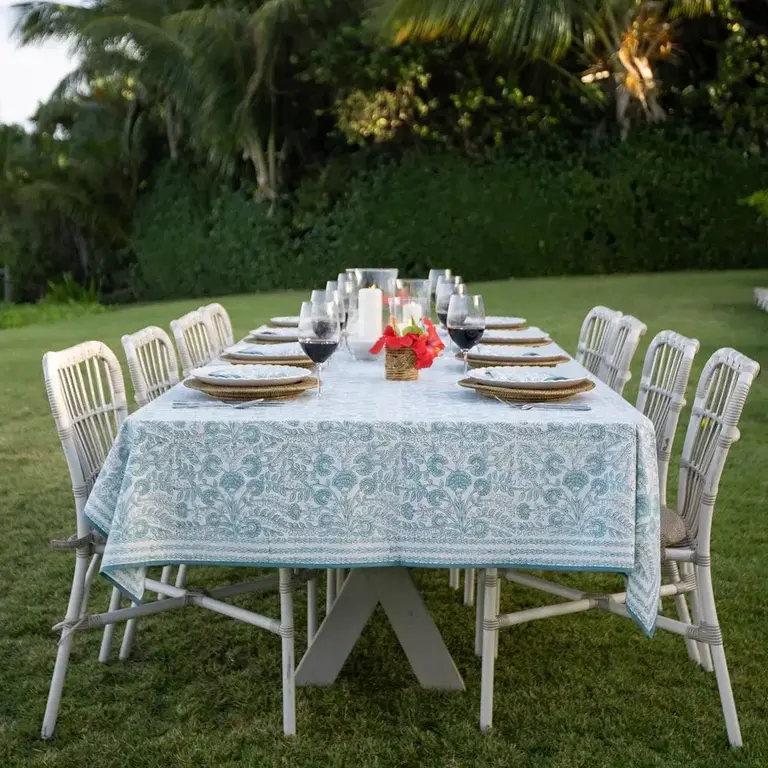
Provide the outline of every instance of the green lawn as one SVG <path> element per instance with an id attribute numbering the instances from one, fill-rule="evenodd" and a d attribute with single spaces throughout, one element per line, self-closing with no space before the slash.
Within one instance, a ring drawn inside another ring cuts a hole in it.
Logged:
<path id="1" fill-rule="evenodd" d="M 43 353 L 89 339 L 102 339 L 122 358 L 119 336 L 150 324 L 163 325 L 201 302 L 189 301 L 127 308 L 100 315 L 0 332 L 0 766 L 132 766 L 393 766 L 755 766 L 768 764 L 768 602 L 765 598 L 768 575 L 768 385 L 758 379 L 742 419 L 742 440 L 734 448 L 722 482 L 713 537 L 715 584 L 745 746 L 740 752 L 728 749 L 714 677 L 688 662 L 682 638 L 660 633 L 651 642 L 630 622 L 602 614 L 585 614 L 504 630 L 500 637 L 494 732 L 483 736 L 478 729 L 480 664 L 473 654 L 473 614 L 448 587 L 446 573 L 420 572 L 416 575 L 467 685 L 466 694 L 433 694 L 419 689 L 390 629 L 377 614 L 334 687 L 297 692 L 298 738 L 286 741 L 281 734 L 279 639 L 227 619 L 191 609 L 141 621 L 131 661 L 101 665 L 96 661 L 100 632 L 77 634 L 56 735 L 50 744 L 38 737 L 57 642 L 49 628 L 64 615 L 73 557 L 50 551 L 47 540 L 73 533 L 73 505 L 69 479 L 44 393 L 40 362 Z M 732 346 L 768 365 L 768 315 L 752 306 L 752 286 L 768 283 L 767 271 L 531 280 L 480 285 L 488 312 L 523 314 L 573 351 L 583 315 L 595 304 L 606 304 L 642 318 L 650 328 L 634 364 L 628 395 L 633 400 L 645 347 L 656 331 L 671 328 L 700 339 L 702 347 L 691 381 L 695 382 L 705 360 L 717 347 Z M 238 335 L 275 314 L 295 312 L 299 294 L 224 297 Z M 506 609 L 536 605 L 542 597 L 507 583 L 502 600 Z M 193 581 L 207 585 L 242 575 L 217 569 L 193 569 Z M 616 587 L 612 576 L 567 577 L 595 589 Z M 105 611 L 107 589 L 100 583 L 92 609 Z M 276 604 L 272 596 L 243 601 L 247 605 Z"/>

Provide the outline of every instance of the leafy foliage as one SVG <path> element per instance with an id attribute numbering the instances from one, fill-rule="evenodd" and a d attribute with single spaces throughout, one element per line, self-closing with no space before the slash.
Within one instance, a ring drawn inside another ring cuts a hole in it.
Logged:
<path id="1" fill-rule="evenodd" d="M 136 250 L 148 289 L 146 296 L 172 297 L 282 288 L 313 287 L 352 263 L 375 262 L 399 267 L 404 274 L 420 275 L 433 266 L 447 265 L 475 280 L 546 275 L 756 267 L 765 263 L 765 231 L 751 212 L 737 201 L 768 181 L 768 166 L 748 161 L 739 153 L 703 139 L 674 143 L 662 134 L 640 134 L 596 156 L 586 147 L 566 153 L 528 151 L 518 156 L 500 155 L 469 160 L 451 151 L 408 151 L 399 162 L 382 162 L 346 177 L 345 193 L 325 212 L 316 210 L 301 232 L 291 225 L 287 212 L 272 218 L 242 190 L 221 189 L 205 209 L 192 206 L 185 192 L 190 178 L 163 176 L 146 200 L 143 215 L 137 223 Z"/>
<path id="2" fill-rule="evenodd" d="M 718 141 L 758 158 L 768 149 L 768 9 L 763 0 L 588 0 L 472 0 L 385 0 L 372 6 L 348 0 L 100 0 L 77 6 L 34 0 L 19 5 L 18 38 L 27 45 L 53 37 L 76 47 L 82 63 L 37 112 L 32 131 L 0 125 L 0 241 L 4 262 L 11 267 L 17 299 L 39 300 L 49 281 L 69 272 L 80 285 L 94 284 L 111 301 L 278 287 L 297 281 L 322 282 L 353 254 L 384 253 L 414 271 L 422 268 L 435 242 L 462 242 L 456 222 L 484 228 L 465 248 L 494 275 L 740 264 L 726 239 L 750 241 L 743 263 L 752 263 L 752 222 L 735 201 L 764 185 L 762 159 L 747 171 L 737 154 L 712 148 Z M 725 164 L 735 175 L 713 187 L 732 221 L 704 195 L 711 170 L 695 168 L 703 156 Z M 637 122 L 664 120 L 666 141 L 617 143 Z M 426 217 L 406 220 L 393 191 Z M 713 222 L 742 227 L 737 236 L 714 230 Z M 677 254 L 665 256 L 661 232 L 669 243 L 682 242 Z M 646 257 L 634 236 L 660 248 Z M 707 252 L 701 232 L 717 244 Z M 700 139 L 701 158 L 689 149 Z"/>

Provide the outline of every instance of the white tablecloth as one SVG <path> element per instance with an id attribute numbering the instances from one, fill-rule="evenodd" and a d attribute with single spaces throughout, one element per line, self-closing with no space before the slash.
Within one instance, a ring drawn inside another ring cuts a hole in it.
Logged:
<path id="1" fill-rule="evenodd" d="M 415 382 L 391 382 L 384 379 L 383 361 L 358 362 L 339 351 L 325 375 L 322 399 L 311 392 L 280 406 L 237 410 L 223 407 L 173 408 L 174 401 L 206 401 L 203 395 L 180 385 L 128 417 L 84 509 L 93 527 L 108 538 L 101 571 L 135 600 L 141 600 L 145 567 L 172 563 L 309 567 L 421 566 L 428 567 L 506 567 L 616 571 L 627 573 L 628 608 L 647 632 L 652 631 L 660 592 L 659 505 L 654 431 L 651 423 L 605 384 L 573 400 L 590 404 L 591 411 L 516 410 L 457 386 L 463 365 L 447 352 Z M 583 370 L 572 360 L 568 368 Z"/>

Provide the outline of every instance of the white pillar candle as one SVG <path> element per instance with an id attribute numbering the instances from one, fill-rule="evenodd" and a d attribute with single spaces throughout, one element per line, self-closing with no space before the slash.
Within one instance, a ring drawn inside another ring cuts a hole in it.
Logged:
<path id="1" fill-rule="evenodd" d="M 383 295 L 381 290 L 377 288 L 359 289 L 358 296 L 358 324 L 357 335 L 363 339 L 377 340 L 383 333 L 382 321 L 382 301 Z"/>
<path id="2" fill-rule="evenodd" d="M 412 322 L 418 323 L 421 320 L 423 313 L 421 304 L 416 301 L 411 301 L 403 306 L 403 319 L 406 325 Z"/>

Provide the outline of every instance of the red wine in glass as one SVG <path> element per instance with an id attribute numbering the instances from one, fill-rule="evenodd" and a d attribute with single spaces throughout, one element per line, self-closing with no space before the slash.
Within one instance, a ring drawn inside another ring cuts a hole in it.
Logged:
<path id="1" fill-rule="evenodd" d="M 313 339 L 300 342 L 302 348 L 307 356 L 315 363 L 319 365 L 325 362 L 336 350 L 339 344 L 338 340 L 333 341 L 331 340 Z"/>
<path id="2" fill-rule="evenodd" d="M 458 346 L 460 350 L 465 351 L 469 350 L 477 344 L 483 336 L 485 327 L 476 326 L 470 326 L 451 328 L 448 329 L 449 334 L 454 343 Z"/>

